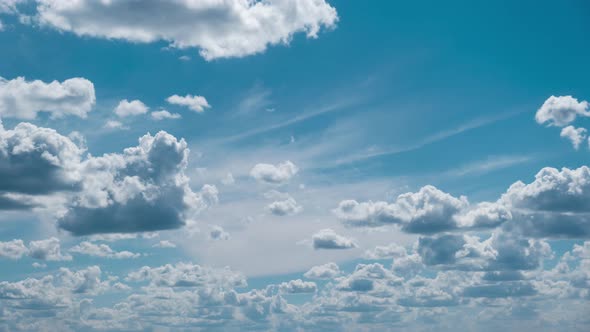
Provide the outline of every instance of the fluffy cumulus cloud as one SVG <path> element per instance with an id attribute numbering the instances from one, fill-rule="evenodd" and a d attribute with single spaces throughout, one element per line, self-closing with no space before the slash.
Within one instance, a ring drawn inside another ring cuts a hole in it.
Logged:
<path id="1" fill-rule="evenodd" d="M 12 193 L 32 195 L 48 194 L 57 191 L 70 191 L 79 189 L 81 180 L 80 162 L 83 149 L 74 144 L 70 138 L 60 135 L 54 130 L 46 128 L 41 128 L 28 123 L 20 123 L 13 129 L 5 129 L 0 122 L 0 179 L 0 193 Z"/>
<path id="2" fill-rule="evenodd" d="M 281 283 L 279 286 L 280 291 L 287 293 L 295 294 L 304 293 L 314 293 L 317 289 L 317 285 L 313 282 L 304 281 L 300 279 L 291 280 L 290 281 Z"/>
<path id="3" fill-rule="evenodd" d="M 76 235 L 83 235 L 97 233 L 113 233 L 151 231 L 181 227 L 196 213 L 217 200 L 217 191 L 215 187 L 205 185 L 200 193 L 193 192 L 188 184 L 189 180 L 184 172 L 187 166 L 189 152 L 186 142 L 164 132 L 160 132 L 153 136 L 148 134 L 140 138 L 138 147 L 126 148 L 123 154 L 108 154 L 86 160 L 81 164 L 85 177 L 82 190 L 68 207 L 67 212 L 57 221 L 60 227 Z"/>
<path id="4" fill-rule="evenodd" d="M 587 134 L 587 130 L 584 128 L 576 128 L 570 125 L 571 126 L 564 127 L 561 131 L 560 136 L 567 139 L 572 143 L 573 147 L 577 150 L 582 142 L 586 139 Z"/>
<path id="5" fill-rule="evenodd" d="M 98 1 L 85 0 L 76 2 L 48 0 L 37 0 L 37 12 L 35 19 L 40 25 L 74 33 L 78 35 L 145 43 L 163 40 L 170 43 L 170 47 L 183 48 L 197 47 L 204 58 L 208 60 L 227 57 L 240 57 L 262 52 L 270 45 L 289 43 L 293 35 L 299 32 L 305 33 L 308 38 L 316 38 L 322 27 L 333 28 L 338 20 L 336 9 L 323 0 L 299 0 L 293 1 L 283 0 L 261 1 L 238 0 L 220 1 L 213 0 L 201 1 L 154 1 L 140 4 L 130 0 L 120 1 Z"/>
<path id="6" fill-rule="evenodd" d="M 358 202 L 354 200 L 343 200 L 333 212 L 348 225 L 376 227 L 387 225 L 396 225 L 406 232 L 427 234 L 453 230 L 460 228 L 485 228 L 494 227 L 511 218 L 509 211 L 499 205 L 491 203 L 483 203 L 471 206 L 466 197 L 462 196 L 458 198 L 429 185 L 421 188 L 418 192 L 399 195 L 393 203 L 381 202 Z"/>
<path id="7" fill-rule="evenodd" d="M 296 200 L 292 197 L 288 196 L 285 200 L 274 201 L 267 206 L 267 210 L 274 215 L 280 216 L 293 215 L 298 213 L 302 210 L 301 206 L 297 204 Z"/>
<path id="8" fill-rule="evenodd" d="M 158 110 L 160 111 L 155 111 L 150 114 L 153 120 L 159 121 L 167 119 L 180 119 L 181 115 L 177 113 L 170 113 L 169 111 L 165 110 Z"/>
<path id="9" fill-rule="evenodd" d="M 153 286 L 159 287 L 163 286 L 168 287 L 188 287 L 207 286 L 211 284 L 221 285 L 229 287 L 246 287 L 247 283 L 244 275 L 228 268 L 222 269 L 218 269 L 187 263 L 178 263 L 174 265 L 169 264 L 154 268 L 145 266 L 137 271 L 132 272 L 127 276 L 126 280 L 133 282 L 147 281 Z"/>
<path id="10" fill-rule="evenodd" d="M 590 236 L 590 168 L 583 166 L 576 169 L 564 168 L 560 170 L 548 167 L 541 170 L 535 175 L 535 180 L 528 184 L 520 181 L 513 184 L 502 196 L 500 200 L 513 211 L 514 221 L 507 225 L 521 230 L 524 235 L 540 237 L 555 237 L 586 238 Z"/>
<path id="11" fill-rule="evenodd" d="M 30 257 L 36 259 L 52 261 L 67 261 L 72 260 L 71 256 L 67 254 L 62 254 L 61 249 L 61 244 L 59 239 L 53 237 L 48 239 L 35 241 L 31 241 L 29 245 L 29 249 L 28 253 Z"/>
<path id="12" fill-rule="evenodd" d="M 39 112 L 47 112 L 54 118 L 58 118 L 70 115 L 85 118 L 92 109 L 96 100 L 94 87 L 93 83 L 86 79 L 82 78 L 70 78 L 62 82 L 54 81 L 47 83 L 39 80 L 27 81 L 24 77 L 20 77 L 10 80 L 0 77 L 0 117 L 24 119 L 34 119 Z"/>
<path id="13" fill-rule="evenodd" d="M 175 94 L 167 98 L 166 101 L 171 104 L 186 107 L 195 112 L 200 113 L 204 112 L 205 108 L 209 108 L 211 107 L 205 97 L 196 95 L 192 95 L 188 94 L 185 96 L 180 96 Z"/>
<path id="14" fill-rule="evenodd" d="M 0 242 L 0 258 L 18 259 L 22 257 L 28 253 L 28 249 L 24 243 L 21 239 L 16 239 L 4 242 Z"/>
<path id="15" fill-rule="evenodd" d="M 546 124 L 554 126 L 563 127 L 573 122 L 579 116 L 587 117 L 590 116 L 590 110 L 588 110 L 589 105 L 587 101 L 581 101 L 571 96 L 550 96 L 538 110 L 535 116 L 535 120 L 540 124 Z"/>
<path id="16" fill-rule="evenodd" d="M 189 149 L 186 142 L 162 131 L 154 135 L 148 134 L 140 138 L 138 146 L 125 149 L 121 154 L 114 153 L 96 157 L 84 156 L 85 148 L 76 145 L 70 137 L 63 136 L 52 129 L 38 127 L 29 123 L 20 123 L 13 129 L 5 129 L 0 122 L 0 176 L 3 180 L 0 184 L 0 209 L 31 208 L 38 205 L 60 205 L 62 208 L 55 208 L 59 227 L 77 235 L 104 233 L 142 232 L 181 227 L 203 209 L 217 202 L 218 191 L 214 186 L 204 185 L 199 192 L 193 192 L 189 186 L 189 178 L 184 174 L 188 164 Z M 59 199 L 46 199 L 55 196 Z"/>
<path id="17" fill-rule="evenodd" d="M 315 266 L 308 270 L 304 275 L 306 278 L 313 279 L 333 279 L 341 274 L 339 267 L 336 263 L 331 262 L 321 265 Z"/>
<path id="18" fill-rule="evenodd" d="M 359 247 L 353 240 L 338 234 L 331 229 L 323 229 L 312 235 L 312 244 L 314 249 L 349 249 Z"/>
<path id="19" fill-rule="evenodd" d="M 107 258 L 121 259 L 136 258 L 140 256 L 140 254 L 130 252 L 125 250 L 121 251 L 116 251 L 111 248 L 105 244 L 96 244 L 88 241 L 84 241 L 73 247 L 69 249 L 69 252 L 84 255 Z"/>
<path id="20" fill-rule="evenodd" d="M 291 178 L 297 174 L 299 170 L 295 164 L 290 161 L 286 161 L 276 165 L 263 163 L 256 164 L 250 171 L 250 176 L 258 181 L 263 183 L 276 184 L 280 184 L 288 182 Z"/>
<path id="21" fill-rule="evenodd" d="M 114 110 L 114 112 L 117 116 L 122 117 L 134 116 L 138 115 L 145 114 L 150 110 L 144 103 L 139 100 L 135 100 L 129 101 L 126 99 L 122 99 L 119 103 Z"/>

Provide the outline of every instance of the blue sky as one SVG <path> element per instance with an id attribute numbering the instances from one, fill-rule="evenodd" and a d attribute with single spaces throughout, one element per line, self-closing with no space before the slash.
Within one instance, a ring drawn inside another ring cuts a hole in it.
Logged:
<path id="1" fill-rule="evenodd" d="M 0 0 L 0 330 L 345 330 L 452 330 L 459 321 L 473 331 L 519 330 L 526 325 L 542 330 L 587 331 L 590 291 L 590 172 L 588 158 L 590 47 L 586 41 L 590 6 L 583 1 L 450 1 L 383 2 L 323 0 L 127 1 Z"/>

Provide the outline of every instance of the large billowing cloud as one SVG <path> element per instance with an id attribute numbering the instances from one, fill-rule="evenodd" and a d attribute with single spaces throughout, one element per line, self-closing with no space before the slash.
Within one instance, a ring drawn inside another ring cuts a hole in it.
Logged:
<path id="1" fill-rule="evenodd" d="M 20 77 L 10 80 L 0 77 L 0 117 L 24 119 L 34 119 L 39 112 L 48 112 L 54 119 L 68 115 L 72 115 L 85 118 L 96 102 L 94 84 L 85 78 L 71 78 L 62 82 L 54 81 L 46 83 L 39 80 L 27 81 L 24 77 Z"/>
<path id="2" fill-rule="evenodd" d="M 177 139 L 168 133 L 162 131 L 153 136 L 148 134 L 140 138 L 138 147 L 126 148 L 123 154 L 108 154 L 86 160 L 81 164 L 85 178 L 82 191 L 70 205 L 67 212 L 60 219 L 58 223 L 60 227 L 76 235 L 84 235 L 96 233 L 113 233 L 151 231 L 178 228 L 196 213 L 217 200 L 217 189 L 211 186 L 204 186 L 200 193 L 193 192 L 188 184 L 189 180 L 184 172 L 187 166 L 189 150 L 185 141 Z"/>
<path id="3" fill-rule="evenodd" d="M 0 193 L 43 194 L 64 190 L 75 190 L 79 188 L 82 177 L 79 166 L 83 150 L 75 144 L 67 137 L 61 135 L 52 129 L 38 127 L 28 123 L 20 123 L 13 129 L 4 129 L 0 121 L 0 179 Z"/>
<path id="4" fill-rule="evenodd" d="M 470 204 L 464 196 L 456 198 L 431 186 L 425 186 L 415 193 L 402 194 L 393 202 L 359 202 L 352 200 L 343 200 L 333 212 L 347 225 L 375 227 L 389 225 L 395 225 L 407 233 L 432 234 L 457 231 L 473 231 L 503 227 L 507 230 L 518 230 L 528 236 L 546 238 L 589 238 L 590 231 L 590 168 L 582 166 L 576 169 L 564 168 L 560 170 L 548 167 L 544 168 L 537 173 L 533 182 L 526 184 L 521 181 L 515 183 L 495 202 L 485 202 Z"/>
<path id="5" fill-rule="evenodd" d="M 217 201 L 217 188 L 205 184 L 200 192 L 193 192 L 188 184 L 189 180 L 185 174 L 189 152 L 186 142 L 164 132 L 153 135 L 148 134 L 140 138 L 139 146 L 126 149 L 122 154 L 107 154 L 97 157 L 82 157 L 84 150 L 72 142 L 70 138 L 60 135 L 54 130 L 40 127 L 27 123 L 20 123 L 13 129 L 6 130 L 0 125 L 0 183 L 0 208 L 15 209 L 20 201 L 27 202 L 34 198 L 51 195 L 61 195 L 66 201 L 65 212 L 60 212 L 58 223 L 60 227 L 76 235 L 103 233 L 143 232 L 181 227 L 198 212 Z"/>
<path id="6" fill-rule="evenodd" d="M 132 0 L 116 1 L 100 1 L 84 0 L 80 1 L 38 0 L 36 21 L 43 26 L 51 27 L 59 30 L 72 32 L 78 35 L 145 43 L 161 40 L 168 41 L 171 47 L 184 48 L 196 47 L 200 49 L 200 54 L 207 60 L 226 57 L 241 57 L 265 51 L 268 45 L 288 44 L 295 33 L 302 32 L 309 38 L 316 38 L 322 27 L 333 28 L 338 20 L 337 11 L 324 0 L 274 0 L 266 1 L 232 0 L 220 1 L 216 0 L 194 1 L 189 0 L 171 1 L 144 1 L 140 3 Z"/>
<path id="7" fill-rule="evenodd" d="M 518 181 L 510 187 L 500 200 L 513 211 L 514 218 L 513 222 L 507 225 L 519 229 L 528 236 L 543 237 L 555 237 L 586 238 L 590 237 L 590 168 L 583 166 L 576 169 L 564 168 L 560 170 L 548 167 L 541 170 L 535 175 L 535 180 L 528 184 Z"/>

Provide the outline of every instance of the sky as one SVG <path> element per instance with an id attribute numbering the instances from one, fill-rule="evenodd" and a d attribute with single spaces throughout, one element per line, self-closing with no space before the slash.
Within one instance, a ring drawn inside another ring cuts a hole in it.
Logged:
<path id="1" fill-rule="evenodd" d="M 520 331 L 525 327 L 541 331 L 588 331 L 590 306 L 590 127 L 589 4 L 582 0 L 469 1 L 219 0 L 0 0 L 0 331 L 458 331 Z"/>

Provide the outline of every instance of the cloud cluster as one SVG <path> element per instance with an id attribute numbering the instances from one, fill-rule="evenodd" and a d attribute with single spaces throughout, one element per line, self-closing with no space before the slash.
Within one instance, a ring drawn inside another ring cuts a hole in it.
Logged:
<path id="1" fill-rule="evenodd" d="M 34 21 L 42 26 L 70 32 L 80 36 L 87 36 L 110 39 L 119 39 L 135 42 L 147 43 L 162 40 L 177 48 L 199 48 L 201 56 L 208 60 L 230 57 L 239 57 L 264 52 L 269 45 L 288 44 L 295 33 L 304 32 L 308 38 L 316 38 L 322 27 L 334 28 L 338 18 L 336 10 L 324 0 L 301 0 L 291 1 L 283 0 L 261 1 L 236 0 L 220 1 L 155 1 L 139 4 L 131 0 L 117 1 L 97 1 L 84 0 L 75 2 L 48 0 L 36 0 L 37 6 Z M 6 7 L 12 9 L 10 2 Z"/>
<path id="2" fill-rule="evenodd" d="M 368 201 L 360 203 L 354 200 L 343 200 L 333 212 L 348 225 L 357 226 L 377 227 L 387 225 L 398 225 L 404 232 L 413 233 L 428 234 L 459 229 L 493 228 L 511 218 L 510 212 L 500 205 L 486 202 L 471 206 L 465 196 L 457 198 L 430 185 L 421 188 L 418 192 L 399 195 L 393 203 Z"/>
<path id="3" fill-rule="evenodd" d="M 352 200 L 343 200 L 333 212 L 346 224 L 359 227 L 373 227 L 393 225 L 408 233 L 431 234 L 446 232 L 494 229 L 501 226 L 507 229 L 518 230 L 529 236 L 552 238 L 588 238 L 590 234 L 590 209 L 588 196 L 590 192 L 590 169 L 585 166 L 575 169 L 564 168 L 560 170 L 548 167 L 544 168 L 537 173 L 534 180 L 529 184 L 519 181 L 511 185 L 505 193 L 495 202 L 485 202 L 470 204 L 465 196 L 456 198 L 432 186 L 425 186 L 417 192 L 402 194 L 393 203 L 381 202 L 359 202 Z"/>
<path id="4" fill-rule="evenodd" d="M 27 81 L 24 77 L 20 77 L 10 80 L 0 77 L 0 117 L 24 119 L 34 119 L 41 112 L 47 112 L 54 118 L 58 118 L 70 115 L 85 118 L 92 109 L 96 100 L 94 86 L 92 82 L 84 78 L 70 78 L 62 82 L 54 81 L 47 83 L 39 80 Z"/>
<path id="5" fill-rule="evenodd" d="M 69 254 L 62 254 L 60 240 L 54 237 L 52 237 L 44 240 L 30 241 L 28 248 L 21 239 L 17 239 L 5 242 L 0 242 L 0 258 L 20 259 L 24 256 L 28 256 L 35 259 L 50 261 L 68 261 L 73 259 Z"/>
<path id="6" fill-rule="evenodd" d="M 578 117 L 590 117 L 590 111 L 588 101 L 581 101 L 571 96 L 550 96 L 536 112 L 535 119 L 538 124 L 544 124 L 551 126 L 563 127 L 560 133 L 560 136 L 567 139 L 571 142 L 574 149 L 578 150 L 580 145 L 587 138 L 587 130 L 584 128 L 577 128 L 571 125 Z"/>
<path id="7" fill-rule="evenodd" d="M 135 258 L 142 256 L 137 253 L 133 253 L 125 250 L 121 251 L 116 251 L 111 248 L 105 244 L 96 244 L 88 241 L 84 241 L 73 247 L 69 249 L 69 252 L 84 255 L 106 258 L 122 259 Z"/>
<path id="8" fill-rule="evenodd" d="M 0 176 L 4 179 L 0 185 L 0 208 L 12 208 L 23 199 L 22 195 L 39 199 L 48 195 L 59 195 L 67 200 L 63 210 L 58 217 L 58 226 L 76 235 L 102 233 L 141 232 L 182 227 L 185 222 L 206 207 L 217 202 L 217 188 L 205 184 L 200 192 L 193 192 L 189 186 L 189 178 L 184 174 L 187 167 L 189 150 L 186 142 L 162 131 L 153 136 L 148 134 L 140 138 L 138 146 L 125 149 L 122 154 L 114 153 L 96 157 L 90 156 L 83 158 L 84 149 L 78 146 L 68 137 L 63 136 L 51 129 L 38 127 L 28 123 L 20 123 L 10 131 L 0 125 Z"/>

